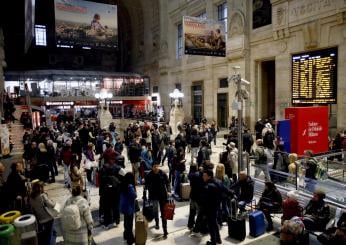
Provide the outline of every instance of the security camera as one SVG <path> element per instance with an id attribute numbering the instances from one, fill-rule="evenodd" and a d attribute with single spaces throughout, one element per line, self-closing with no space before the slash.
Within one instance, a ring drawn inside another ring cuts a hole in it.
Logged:
<path id="1" fill-rule="evenodd" d="M 232 68 L 235 74 L 236 72 L 237 74 L 237 72 L 240 68 L 240 66 L 233 66 Z"/>
<path id="2" fill-rule="evenodd" d="M 250 82 L 242 78 L 241 80 L 241 84 L 248 85 L 250 85 Z"/>

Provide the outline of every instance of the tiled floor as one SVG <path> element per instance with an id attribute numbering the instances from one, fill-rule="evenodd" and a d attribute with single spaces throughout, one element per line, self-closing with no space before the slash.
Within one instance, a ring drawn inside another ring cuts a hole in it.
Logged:
<path id="1" fill-rule="evenodd" d="M 192 236 L 187 228 L 187 222 L 189 211 L 189 202 L 176 202 L 177 206 L 174 219 L 173 221 L 168 221 L 168 230 L 169 234 L 166 240 L 162 238 L 163 230 L 154 230 L 154 222 L 149 223 L 147 244 L 178 244 L 182 245 L 195 244 L 205 244 L 209 239 L 209 234 L 200 238 Z M 121 222 L 118 227 L 115 227 L 105 231 L 99 224 L 97 219 L 97 215 L 93 215 L 94 217 L 95 226 L 93 232 L 94 240 L 97 245 L 120 244 L 125 243 L 122 237 L 123 229 L 123 223 Z M 63 187 L 63 169 L 61 168 L 55 183 L 47 185 L 46 188 L 51 198 L 63 205 L 65 201 L 70 195 L 69 190 Z M 98 190 L 95 186 L 88 184 L 88 187 L 90 191 L 91 201 L 91 207 L 92 211 L 97 212 L 99 199 Z M 219 154 L 223 149 L 222 143 L 224 139 L 218 138 L 217 142 L 217 146 L 213 146 L 212 162 L 217 163 L 218 161 Z M 227 244 L 240 243 L 237 241 L 233 240 L 228 237 L 228 229 L 226 225 L 221 228 L 220 232 L 223 244 Z M 248 235 L 245 240 L 239 244 L 248 244 L 263 238 L 265 236 L 269 236 L 274 232 L 271 232 L 257 238 L 253 238 Z M 143 189 L 140 185 L 137 189 L 137 193 L 139 193 L 141 200 L 141 194 L 143 193 Z M 127 162 L 126 167 L 127 172 L 131 170 L 131 166 Z M 62 238 L 59 231 L 57 242 L 62 241 Z M 168 171 L 167 166 L 162 167 L 163 171 Z M 186 159 L 190 160 L 190 154 L 187 153 Z M 60 227 L 57 227 L 58 232 Z M 57 221 L 58 226 L 59 222 Z"/>

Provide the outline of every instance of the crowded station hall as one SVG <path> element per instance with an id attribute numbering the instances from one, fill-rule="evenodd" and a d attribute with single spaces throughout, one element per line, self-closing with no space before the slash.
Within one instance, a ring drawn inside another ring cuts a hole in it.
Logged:
<path id="1" fill-rule="evenodd" d="M 140 245 L 193 244 L 338 245 L 346 244 L 346 99 L 346 1 L 272 0 L 18 0 L 2 2 L 0 13 L 0 245 L 90 245 L 133 244 Z"/>

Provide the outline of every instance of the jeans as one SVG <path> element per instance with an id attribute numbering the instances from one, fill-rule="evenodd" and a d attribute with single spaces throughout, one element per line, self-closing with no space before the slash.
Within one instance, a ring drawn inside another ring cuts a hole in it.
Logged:
<path id="1" fill-rule="evenodd" d="M 190 200 L 190 208 L 188 222 L 188 228 L 193 229 L 195 225 L 197 220 L 195 222 L 195 218 L 198 213 L 200 209 L 200 208 L 198 204 L 195 200 Z"/>
<path id="2" fill-rule="evenodd" d="M 134 214 L 124 214 L 124 230 L 123 237 L 127 242 L 128 244 L 132 244 L 134 241 L 133 226 Z"/>
<path id="3" fill-rule="evenodd" d="M 217 223 L 217 210 L 208 210 L 207 215 L 207 219 L 209 230 L 210 235 L 211 243 L 212 244 L 220 243 L 221 241 L 219 230 L 219 227 Z"/>
<path id="4" fill-rule="evenodd" d="M 179 196 L 180 198 L 180 191 L 181 177 L 181 173 L 182 175 L 181 171 L 176 170 L 175 173 L 174 189 L 174 192 L 175 196 Z"/>
<path id="5" fill-rule="evenodd" d="M 71 184 L 71 181 L 69 175 L 69 166 L 68 166 L 64 164 L 64 183 L 66 186 Z"/>
<path id="6" fill-rule="evenodd" d="M 316 184 L 316 180 L 308 178 L 305 178 L 305 185 L 306 183 L 305 187 L 308 191 L 313 193 L 315 190 Z"/>
<path id="7" fill-rule="evenodd" d="M 257 165 L 256 166 L 255 173 L 255 177 L 256 179 L 263 170 L 264 176 L 265 174 L 265 179 L 266 181 L 270 181 L 269 168 L 267 164 L 259 164 Z"/>
<path id="8" fill-rule="evenodd" d="M 228 217 L 230 216 L 229 203 L 228 199 L 224 198 L 221 202 L 220 207 L 218 211 L 218 220 L 219 224 L 222 224 L 224 219 L 224 217 Z"/>
<path id="9" fill-rule="evenodd" d="M 152 203 L 154 208 L 155 218 L 154 217 L 156 225 L 159 225 L 159 208 L 160 206 L 161 217 L 163 230 L 166 235 L 167 233 L 167 221 L 164 217 L 163 214 L 164 210 L 164 206 L 166 202 L 167 201 L 159 200 L 151 200 Z"/>
<path id="10" fill-rule="evenodd" d="M 138 180 L 139 182 L 139 167 L 140 163 L 138 162 L 134 163 L 132 163 L 132 173 L 134 174 L 135 180 L 135 186 L 137 183 Z"/>
<path id="11" fill-rule="evenodd" d="M 41 245 L 51 244 L 55 244 L 55 241 L 51 241 L 55 239 L 52 238 L 53 227 L 54 221 L 53 219 L 45 223 L 39 224 L 38 229 L 39 230 L 38 237 L 38 244 Z"/>

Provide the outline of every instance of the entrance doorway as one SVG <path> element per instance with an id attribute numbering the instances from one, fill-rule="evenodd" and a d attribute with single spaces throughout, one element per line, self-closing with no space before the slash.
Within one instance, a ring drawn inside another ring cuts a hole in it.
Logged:
<path id="1" fill-rule="evenodd" d="M 275 118 L 275 83 L 276 85 L 275 76 L 275 60 L 271 60 L 269 61 L 263 61 L 261 64 L 261 85 L 262 83 L 261 90 L 261 109 L 262 115 L 259 116 L 262 118 L 268 118 L 272 117 Z"/>
<path id="2" fill-rule="evenodd" d="M 201 122 L 203 115 L 203 96 L 202 83 L 196 83 L 191 87 L 192 89 L 192 116 L 195 121 L 195 123 L 199 124 Z"/>
<path id="3" fill-rule="evenodd" d="M 218 126 L 221 128 L 227 128 L 228 110 L 228 94 L 226 93 L 218 93 L 217 96 L 217 118 Z"/>

